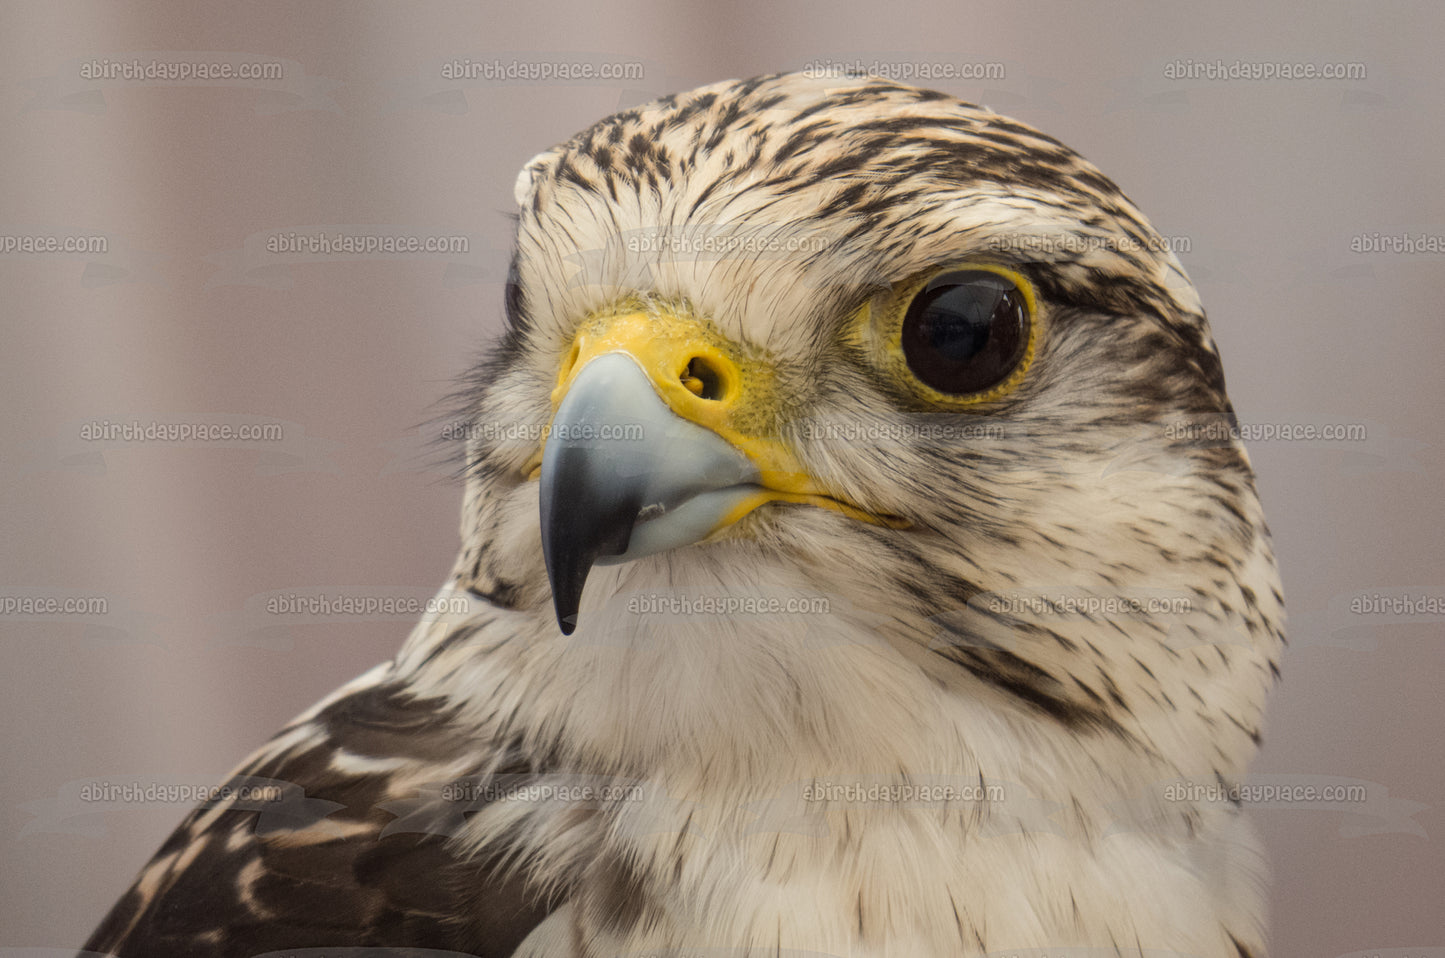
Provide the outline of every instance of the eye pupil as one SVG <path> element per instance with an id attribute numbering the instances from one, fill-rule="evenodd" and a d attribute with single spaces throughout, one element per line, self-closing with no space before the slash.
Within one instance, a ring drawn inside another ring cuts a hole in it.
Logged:
<path id="1" fill-rule="evenodd" d="M 962 270 L 946 273 L 932 279 L 916 294 L 905 315 L 900 342 L 909 368 L 920 381 L 938 391 L 956 396 L 987 390 L 1007 378 L 1020 362 L 1027 344 L 1028 312 L 1022 295 L 1009 279 L 985 270 Z"/>
<path id="2" fill-rule="evenodd" d="M 952 361 L 964 361 L 976 355 L 987 343 L 992 316 L 979 316 L 978 300 L 958 296 L 961 287 L 944 287 L 928 295 L 931 300 L 925 305 L 919 318 L 920 334 L 928 343 L 931 348 Z"/>

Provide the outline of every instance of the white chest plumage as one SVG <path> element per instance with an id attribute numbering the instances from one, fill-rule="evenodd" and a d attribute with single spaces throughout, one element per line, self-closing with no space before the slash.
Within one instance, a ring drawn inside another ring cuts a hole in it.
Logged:
<path id="1" fill-rule="evenodd" d="M 473 818 L 464 840 L 477 850 L 526 836 L 514 853 L 545 879 L 572 883 L 571 899 L 528 939 L 534 955 L 571 955 L 579 935 L 593 954 L 785 954 L 931 956 L 1106 948 L 1112 940 L 1154 952 L 1233 958 L 1258 941 L 1263 921 L 1262 864 L 1247 823 L 1233 808 L 1167 800 L 1167 783 L 1202 768 L 1113 732 L 1081 736 L 1053 718 L 999 705 L 991 691 L 939 682 L 903 653 L 914 644 L 888 641 L 889 621 L 875 601 L 800 604 L 811 611 L 719 616 L 704 611 L 708 596 L 752 596 L 757 609 L 820 592 L 787 566 L 763 564 L 743 548 L 732 558 L 681 553 L 613 568 L 598 577 L 572 637 L 556 637 L 545 615 L 502 615 L 468 643 L 492 649 L 491 634 L 536 636 L 474 657 L 463 644 L 430 661 L 414 681 L 420 693 L 491 705 L 478 715 L 485 725 L 499 701 L 538 751 L 559 750 L 561 768 L 525 799 L 488 808 Z"/>

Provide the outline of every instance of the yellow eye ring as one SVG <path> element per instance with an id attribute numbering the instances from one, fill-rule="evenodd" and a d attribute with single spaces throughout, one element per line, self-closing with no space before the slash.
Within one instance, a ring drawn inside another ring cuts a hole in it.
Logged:
<path id="1" fill-rule="evenodd" d="M 991 263 L 961 263 L 922 272 L 896 285 L 884 295 L 873 322 L 873 302 L 860 311 L 860 320 L 872 328 L 867 333 L 882 366 L 917 397 L 931 405 L 959 408 L 994 401 L 1012 392 L 1022 382 L 1036 354 L 1040 326 L 1037 296 L 1030 281 L 1017 271 Z"/>

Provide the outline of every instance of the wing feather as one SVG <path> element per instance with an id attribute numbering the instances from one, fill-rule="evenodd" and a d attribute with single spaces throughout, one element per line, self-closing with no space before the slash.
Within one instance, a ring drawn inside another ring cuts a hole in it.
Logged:
<path id="1" fill-rule="evenodd" d="M 403 829 L 388 829 L 398 818 L 386 805 L 418 795 L 418 787 L 504 775 L 511 782 L 543 771 L 511 742 L 477 742 L 450 721 L 438 702 L 415 699 L 387 670 L 375 670 L 290 725 L 242 765 L 228 780 L 227 799 L 195 809 L 170 837 L 84 947 L 125 958 L 242 958 L 287 948 L 404 947 L 460 952 L 483 958 L 507 956 L 558 905 L 516 870 L 497 866 L 505 848 L 484 859 L 465 858 L 454 849 L 446 828 L 417 828 L 414 823 L 447 814 L 445 809 L 420 810 Z M 278 782 L 286 797 L 274 806 L 232 800 L 245 786 Z"/>

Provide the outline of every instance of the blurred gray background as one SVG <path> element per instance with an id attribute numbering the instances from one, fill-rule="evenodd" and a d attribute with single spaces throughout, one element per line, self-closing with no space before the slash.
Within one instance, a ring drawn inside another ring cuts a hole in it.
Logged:
<path id="1" fill-rule="evenodd" d="M 529 157 L 616 109 L 713 80 L 836 62 L 872 66 L 994 107 L 1070 143 L 1115 179 L 1181 251 L 1208 307 L 1240 419 L 1249 424 L 1361 428 L 1352 440 L 1262 437 L 1250 445 L 1283 570 L 1293 635 L 1257 771 L 1278 781 L 1365 785 L 1365 802 L 1274 805 L 1255 812 L 1274 866 L 1274 954 L 1294 958 L 1445 946 L 1445 772 L 1442 767 L 1445 564 L 1440 493 L 1445 216 L 1442 54 L 1445 8 L 1427 1 L 1308 5 L 1005 2 L 812 5 L 748 2 L 681 7 L 659 2 L 530 5 L 335 3 L 61 3 L 38 0 L 0 6 L 0 236 L 52 238 L 92 250 L 0 251 L 0 389 L 4 483 L 0 698 L 5 737 L 0 809 L 0 955 L 13 948 L 78 945 L 185 811 L 186 803 L 85 801 L 88 781 L 212 782 L 304 706 L 396 649 L 412 615 L 267 616 L 266 598 L 293 592 L 425 596 L 444 578 L 455 549 L 460 489 L 428 461 L 421 424 L 498 329 L 514 175 Z M 412 235 L 467 237 L 464 254 L 267 255 L 267 236 L 364 225 Z M 81 428 L 103 422 L 282 426 L 282 442 L 85 440 Z M 629 64 L 625 81 L 444 79 L 448 63 L 555 63 Z M 184 82 L 106 77 L 111 62 L 283 63 L 282 78 Z M 1200 70 L 1279 63 L 1364 65 L 1354 79 L 1208 78 Z"/>

